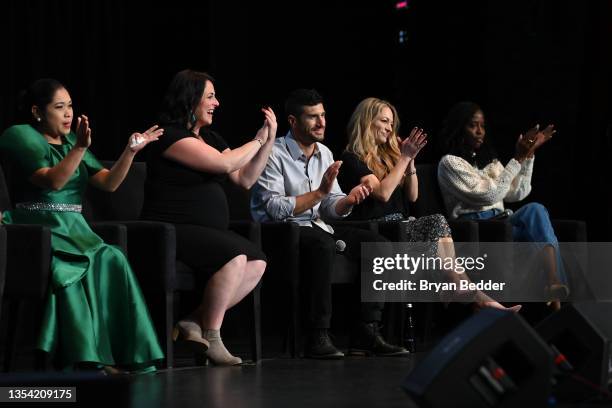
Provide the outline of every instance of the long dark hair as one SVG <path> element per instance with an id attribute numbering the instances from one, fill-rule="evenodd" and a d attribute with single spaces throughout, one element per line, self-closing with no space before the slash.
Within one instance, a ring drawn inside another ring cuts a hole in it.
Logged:
<path id="1" fill-rule="evenodd" d="M 485 137 L 483 144 L 476 151 L 467 145 L 464 140 L 466 133 L 465 129 L 471 120 L 475 113 L 483 110 L 476 103 L 468 101 L 464 101 L 456 104 L 452 107 L 443 122 L 439 136 L 438 151 L 440 156 L 448 154 L 458 156 L 472 164 L 475 164 L 478 168 L 482 168 L 497 158 L 496 152 L 488 141 L 489 137 Z"/>
<path id="2" fill-rule="evenodd" d="M 193 115 L 203 95 L 205 86 L 207 81 L 214 83 L 213 77 L 206 73 L 187 69 L 177 73 L 170 83 L 165 95 L 162 108 L 159 117 L 161 126 L 171 124 L 178 125 L 182 127 L 194 127 Z"/>
<path id="3" fill-rule="evenodd" d="M 52 101 L 57 90 L 66 88 L 65 86 L 56 79 L 48 78 L 41 78 L 32 83 L 24 90 L 22 90 L 19 96 L 18 109 L 18 118 L 21 123 L 28 123 L 34 127 L 38 128 L 41 125 L 36 120 L 32 113 L 32 107 L 37 106 L 41 112 L 41 116 L 44 116 L 47 107 Z"/>

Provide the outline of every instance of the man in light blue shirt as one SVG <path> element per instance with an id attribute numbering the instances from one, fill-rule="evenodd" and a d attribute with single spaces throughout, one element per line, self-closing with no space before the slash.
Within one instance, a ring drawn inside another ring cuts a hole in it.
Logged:
<path id="1" fill-rule="evenodd" d="M 342 162 L 334 160 L 331 151 L 323 144 L 326 120 L 322 97 L 314 90 L 298 89 L 288 97 L 285 108 L 287 113 L 290 130 L 285 137 L 276 140 L 266 166 L 252 190 L 251 201 L 251 212 L 254 219 L 261 222 L 277 221 L 282 222 L 294 222 L 300 225 L 300 267 L 304 288 L 309 332 L 306 342 L 306 357 L 332 359 L 345 356 L 332 343 L 328 334 L 331 316 L 331 280 L 337 243 L 346 244 L 345 255 L 361 263 L 361 242 L 385 242 L 384 238 L 367 230 L 345 227 L 333 227 L 324 221 L 341 219 L 349 214 L 353 206 L 363 201 L 371 191 L 363 184 L 356 186 L 347 194 L 343 193 L 336 181 Z M 379 325 L 383 303 L 372 303 L 355 304 L 355 320 L 359 321 L 351 338 L 351 351 L 359 354 L 400 355 L 408 354 L 404 348 L 386 343 L 380 334 Z"/>

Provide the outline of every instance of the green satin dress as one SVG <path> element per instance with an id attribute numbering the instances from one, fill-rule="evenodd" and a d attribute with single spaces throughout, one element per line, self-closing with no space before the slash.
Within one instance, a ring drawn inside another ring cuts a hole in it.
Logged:
<path id="1" fill-rule="evenodd" d="M 28 181 L 30 177 L 37 169 L 56 166 L 74 146 L 76 135 L 72 133 L 65 137 L 62 145 L 49 144 L 42 134 L 29 125 L 17 125 L 6 130 L 0 138 L 0 151 L 12 164 L 13 184 L 18 184 L 12 198 L 16 209 L 4 213 L 2 223 L 41 224 L 51 227 L 52 258 L 50 286 L 37 347 L 54 355 L 54 359 L 62 366 L 69 367 L 81 361 L 141 370 L 154 369 L 153 363 L 164 358 L 158 342 L 141 291 L 125 256 L 118 248 L 106 244 L 91 229 L 75 205 L 79 206 L 90 177 L 104 168 L 90 152 L 86 152 L 79 166 L 67 184 L 59 191 L 41 188 Z"/>

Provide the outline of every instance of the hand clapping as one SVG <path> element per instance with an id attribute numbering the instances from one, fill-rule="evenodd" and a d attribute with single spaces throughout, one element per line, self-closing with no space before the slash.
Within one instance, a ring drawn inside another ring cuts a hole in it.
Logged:
<path id="1" fill-rule="evenodd" d="M 323 176 L 318 190 L 325 195 L 329 194 L 333 186 L 333 184 L 339 172 L 339 169 L 342 164 L 342 161 L 336 161 L 331 164 L 325 172 Z"/>
<path id="2" fill-rule="evenodd" d="M 158 125 L 155 125 L 142 133 L 134 133 L 130 136 L 128 148 L 134 153 L 136 153 L 141 150 L 149 143 L 157 140 L 164 133 L 164 129 L 158 127 Z"/>
<path id="3" fill-rule="evenodd" d="M 91 144 L 91 130 L 89 126 L 88 117 L 85 115 L 80 115 L 77 120 L 76 135 L 77 136 L 76 145 L 77 147 L 88 148 Z"/>
<path id="4" fill-rule="evenodd" d="M 351 206 L 359 204 L 363 201 L 368 197 L 372 190 L 371 188 L 364 184 L 359 184 L 351 190 L 347 196 L 348 201 Z"/>
<path id="5" fill-rule="evenodd" d="M 414 127 L 408 137 L 402 141 L 398 136 L 398 141 L 401 150 L 401 154 L 406 157 L 413 159 L 417 156 L 421 149 L 426 145 L 427 141 L 427 134 L 420 128 Z"/>
<path id="6" fill-rule="evenodd" d="M 275 114 L 273 110 L 269 107 L 265 107 L 261 109 L 265 116 L 264 127 L 267 127 L 268 134 L 266 139 L 271 139 L 272 141 L 275 139 L 277 128 L 277 122 Z"/>
<path id="7" fill-rule="evenodd" d="M 536 133 L 536 137 L 532 147 L 533 152 L 540 147 L 540 146 L 549 141 L 556 132 L 553 124 L 549 124 L 545 129 Z M 536 125 L 536 129 L 539 129 L 539 125 Z"/>
<path id="8" fill-rule="evenodd" d="M 519 162 L 527 158 L 531 158 L 539 147 L 551 139 L 556 130 L 554 130 L 554 125 L 550 124 L 544 130 L 540 131 L 539 125 L 537 125 L 527 131 L 524 136 L 520 134 L 516 146 L 516 153 L 515 157 Z"/>

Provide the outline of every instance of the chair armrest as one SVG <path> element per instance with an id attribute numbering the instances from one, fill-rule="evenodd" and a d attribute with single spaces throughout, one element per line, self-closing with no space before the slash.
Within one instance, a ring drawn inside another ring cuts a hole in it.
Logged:
<path id="1" fill-rule="evenodd" d="M 358 228 L 368 230 L 374 233 L 379 233 L 379 226 L 377 221 L 363 220 L 352 220 L 348 221 L 340 220 L 335 220 L 327 222 L 333 227 L 339 226 L 340 227 L 347 227 Z"/>
<path id="2" fill-rule="evenodd" d="M 143 291 L 172 292 L 176 287 L 176 231 L 173 224 L 154 221 L 120 221 L 127 227 L 128 235 L 128 254 L 130 263 L 137 276 Z"/>
<path id="3" fill-rule="evenodd" d="M 51 251 L 51 232 L 49 227 L 40 225 L 28 224 L 10 224 L 5 226 L 7 235 L 7 273 L 5 285 L 5 297 L 10 298 L 29 298 L 44 299 L 47 295 L 50 273 Z"/>
<path id="4" fill-rule="evenodd" d="M 555 219 L 551 221 L 555 232 L 555 234 L 560 242 L 586 242 L 587 240 L 586 224 L 584 221 L 576 220 Z"/>
<path id="5" fill-rule="evenodd" d="M 507 220 L 475 220 L 478 225 L 479 237 L 479 241 L 484 242 L 513 242 L 512 229 L 512 225 Z"/>
<path id="6" fill-rule="evenodd" d="M 459 242 L 478 242 L 480 238 L 479 231 L 479 225 L 475 222 L 471 220 L 449 220 L 448 222 L 451 229 L 452 237 L 454 241 Z"/>
<path id="7" fill-rule="evenodd" d="M 402 221 L 378 221 L 377 224 L 378 233 L 393 242 L 401 242 L 405 239 L 405 235 L 402 229 Z"/>
<path id="8" fill-rule="evenodd" d="M 454 220 L 448 222 L 451 228 L 453 240 L 460 242 L 474 242 L 478 241 L 478 226 L 474 221 L 468 220 Z M 376 232 L 394 242 L 401 242 L 406 239 L 405 232 L 403 229 L 403 221 L 381 221 L 377 222 L 369 221 L 375 224 L 376 231 L 373 230 L 371 225 L 370 229 Z"/>
<path id="9" fill-rule="evenodd" d="M 125 255 L 127 252 L 127 228 L 123 225 L 116 222 L 97 221 L 89 223 L 89 224 L 92 229 L 105 243 L 115 245 L 121 248 Z"/>

